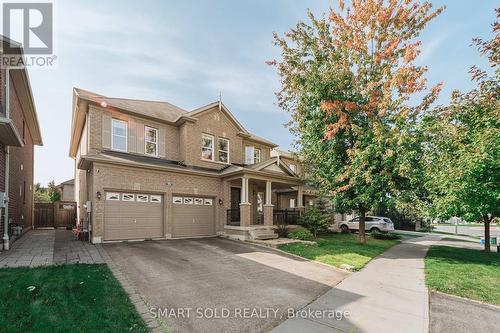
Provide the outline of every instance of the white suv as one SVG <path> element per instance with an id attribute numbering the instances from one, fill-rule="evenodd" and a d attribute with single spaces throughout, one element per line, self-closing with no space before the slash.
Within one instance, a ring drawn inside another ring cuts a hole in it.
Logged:
<path id="1" fill-rule="evenodd" d="M 394 225 L 390 218 L 385 217 L 373 216 L 365 216 L 365 230 L 372 232 L 385 232 L 394 231 Z M 342 221 L 338 224 L 341 231 L 346 232 L 352 230 L 356 231 L 359 230 L 359 216 L 347 221 Z"/>

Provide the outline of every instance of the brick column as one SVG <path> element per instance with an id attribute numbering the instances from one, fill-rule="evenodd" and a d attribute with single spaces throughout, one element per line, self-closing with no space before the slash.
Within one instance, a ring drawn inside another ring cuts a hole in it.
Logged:
<path id="1" fill-rule="evenodd" d="M 240 226 L 250 226 L 251 222 L 251 204 L 249 201 L 249 191 L 248 178 L 244 177 L 242 179 L 241 197 L 240 210 Z"/>
<path id="2" fill-rule="evenodd" d="M 268 226 L 272 226 L 273 224 L 273 209 L 274 207 L 271 202 L 272 190 L 272 185 L 271 181 L 266 181 L 266 183 L 265 204 L 263 205 L 264 221 L 264 225 Z"/>

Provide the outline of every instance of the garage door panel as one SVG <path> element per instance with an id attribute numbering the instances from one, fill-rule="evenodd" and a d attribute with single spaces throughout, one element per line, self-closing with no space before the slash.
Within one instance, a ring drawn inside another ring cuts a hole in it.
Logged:
<path id="1" fill-rule="evenodd" d="M 173 204 L 173 211 L 172 215 L 173 219 L 173 237 L 211 236 L 215 234 L 215 205 L 176 204 Z"/>
<path id="2" fill-rule="evenodd" d="M 155 238 L 163 237 L 163 207 L 162 203 L 143 202 L 116 200 L 106 200 L 105 204 L 104 227 L 104 240 L 121 240 L 132 239 Z M 123 197 L 120 194 L 120 199 Z"/>

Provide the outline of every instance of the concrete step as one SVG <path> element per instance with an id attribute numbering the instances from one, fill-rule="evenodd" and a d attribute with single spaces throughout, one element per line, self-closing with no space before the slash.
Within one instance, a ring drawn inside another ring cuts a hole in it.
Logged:
<path id="1" fill-rule="evenodd" d="M 278 238 L 278 235 L 271 229 L 256 229 L 258 230 L 253 230 L 249 231 L 249 233 L 252 239 L 264 240 L 267 239 L 273 239 Z"/>

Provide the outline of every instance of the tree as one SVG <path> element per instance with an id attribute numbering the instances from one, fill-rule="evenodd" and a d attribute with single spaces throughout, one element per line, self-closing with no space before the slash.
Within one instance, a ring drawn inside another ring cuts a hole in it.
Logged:
<path id="1" fill-rule="evenodd" d="M 312 183 L 316 185 L 324 195 L 332 197 L 336 208 L 342 211 L 358 210 L 360 217 L 359 241 L 366 243 L 364 227 L 366 213 L 391 198 L 410 200 L 416 196 L 414 189 L 419 187 L 418 180 L 421 153 L 416 124 L 418 117 L 436 98 L 440 89 L 440 84 L 429 90 L 420 103 L 411 107 L 407 105 L 412 94 L 426 91 L 426 81 L 423 76 L 427 69 L 414 63 L 419 53 L 420 43 L 416 38 L 430 20 L 437 16 L 444 8 L 433 10 L 430 3 L 411 0 L 403 1 L 353 0 L 350 8 L 340 1 L 337 9 L 331 9 L 329 16 L 318 19 L 308 11 L 309 23 L 300 22 L 282 38 L 275 33 L 275 44 L 281 48 L 281 59 L 267 62 L 276 67 L 281 79 L 282 88 L 277 94 L 279 106 L 291 114 L 290 129 L 296 136 L 296 144 Z"/>
<path id="2" fill-rule="evenodd" d="M 40 183 L 36 183 L 34 187 L 34 202 L 49 202 L 50 200 L 49 195 L 48 197 L 47 189 L 42 187 Z"/>
<path id="3" fill-rule="evenodd" d="M 430 198 L 433 204 L 430 213 L 435 217 L 447 219 L 453 216 L 460 216 L 470 221 L 483 220 L 485 231 L 485 250 L 490 252 L 490 224 L 493 218 L 499 216 L 500 204 L 500 158 L 499 154 L 500 140 L 500 67 L 500 25 L 498 21 L 500 10 L 497 8 L 497 20 L 493 25 L 494 37 L 488 41 L 477 39 L 473 40 L 482 55 L 486 55 L 494 73 L 491 77 L 484 71 L 475 66 L 471 67 L 472 79 L 478 83 L 478 87 L 467 93 L 453 92 L 451 106 L 438 108 L 424 118 L 423 126 L 425 126 L 428 137 L 426 147 L 426 184 L 430 192 Z"/>
<path id="4" fill-rule="evenodd" d="M 48 185 L 47 193 L 50 201 L 53 202 L 60 200 L 61 194 L 59 190 L 55 185 L 54 180 L 52 180 Z"/>
<path id="5" fill-rule="evenodd" d="M 299 224 L 310 231 L 316 239 L 318 233 L 327 231 L 330 224 L 330 218 L 329 214 L 324 211 L 320 210 L 320 208 L 313 206 L 305 211 L 300 218 Z"/>

